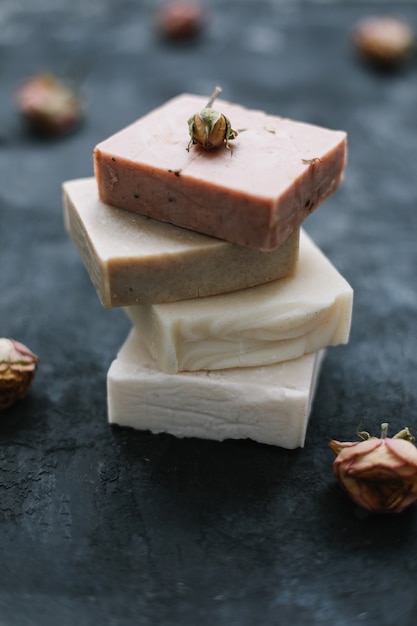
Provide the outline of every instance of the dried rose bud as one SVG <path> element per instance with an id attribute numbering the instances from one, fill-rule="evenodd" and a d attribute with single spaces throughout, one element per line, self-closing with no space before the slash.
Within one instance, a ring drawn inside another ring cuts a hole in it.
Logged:
<path id="1" fill-rule="evenodd" d="M 417 449 L 414 444 L 414 438 L 406 427 L 392 438 L 386 436 L 388 424 L 381 424 L 381 438 L 371 437 L 366 432 L 358 433 L 362 440 L 357 442 L 341 442 L 332 440 L 328 443 L 336 456 L 333 466 L 334 473 L 341 485 L 357 504 L 372 512 L 379 513 L 400 512 L 417 500 Z"/>
<path id="2" fill-rule="evenodd" d="M 39 359 L 27 347 L 20 343 L 11 339 L 4 338 L 0 338 L 0 410 L 4 410 L 10 406 L 16 401 L 24 397 L 31 387 Z"/>
<path id="3" fill-rule="evenodd" d="M 187 40 L 195 37 L 201 31 L 206 20 L 206 14 L 204 9 L 198 2 L 184 1 L 172 1 L 162 6 L 157 14 L 157 27 L 162 36 L 168 39 L 175 40 Z"/>
<path id="4" fill-rule="evenodd" d="M 62 81 L 49 74 L 40 74 L 34 76 L 21 85 L 16 92 L 15 97 L 18 109 L 29 125 L 31 129 L 42 134 L 57 135 L 66 133 L 74 129 L 82 119 L 82 103 L 73 90 Z"/>
<path id="5" fill-rule="evenodd" d="M 188 121 L 188 125 L 190 140 L 187 148 L 188 152 L 193 144 L 200 144 L 203 148 L 208 149 L 217 148 L 224 145 L 229 149 L 229 141 L 235 139 L 239 132 L 232 129 L 229 119 L 219 112 L 214 110 L 212 107 L 214 101 L 221 92 L 221 88 L 217 86 L 214 91 L 207 104 L 200 112 L 194 114 Z"/>
<path id="6" fill-rule="evenodd" d="M 352 36 L 353 44 L 360 55 L 369 62 L 375 65 L 389 68 L 397 66 L 409 58 L 413 50 L 415 43 L 415 37 L 412 27 L 405 21 L 398 18 L 387 16 L 369 17 L 361 19 L 353 30 Z"/>

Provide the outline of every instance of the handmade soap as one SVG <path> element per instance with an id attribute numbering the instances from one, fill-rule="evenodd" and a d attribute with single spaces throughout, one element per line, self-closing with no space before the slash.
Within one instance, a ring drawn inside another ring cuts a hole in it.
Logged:
<path id="1" fill-rule="evenodd" d="M 158 305 L 139 305 L 124 309 L 145 340 L 148 348 L 162 371 L 167 372 L 206 370 L 263 365 L 296 358 L 332 345 L 342 344 L 348 341 L 351 322 L 353 292 L 351 287 L 302 229 L 300 239 L 299 261 L 293 276 L 255 287 L 217 296 Z"/>
<path id="2" fill-rule="evenodd" d="M 220 100 L 215 102 L 215 108 L 224 114 L 239 133 L 228 149 L 224 146 L 209 151 L 195 144 L 187 151 L 189 139 L 187 120 L 206 105 L 206 98 L 184 94 L 177 97 L 97 145 L 94 152 L 95 173 L 102 202 L 146 215 L 244 246 L 267 250 L 277 248 L 320 203 L 337 189 L 342 179 L 346 161 L 346 132 L 332 130 L 251 110 Z"/>
<path id="3" fill-rule="evenodd" d="M 65 182 L 63 186 L 66 227 L 75 244 L 86 267 L 103 305 L 107 308 L 145 303 L 160 303 L 212 295 L 252 286 L 290 275 L 294 272 L 298 257 L 299 229 L 295 230 L 276 250 L 266 252 L 242 247 L 144 216 L 109 206 L 99 200 L 96 183 L 93 177 Z"/>
<path id="4" fill-rule="evenodd" d="M 108 391 L 108 415 L 110 423 L 158 433 L 169 433 L 178 437 L 196 437 L 217 440 L 232 438 L 250 438 L 259 442 L 289 448 L 301 447 L 304 443 L 306 430 L 323 353 L 311 354 L 289 362 L 257 368 L 243 368 L 206 372 L 187 372 L 171 375 L 162 373 L 147 351 L 138 333 L 133 329 L 109 370 L 107 379 Z"/>

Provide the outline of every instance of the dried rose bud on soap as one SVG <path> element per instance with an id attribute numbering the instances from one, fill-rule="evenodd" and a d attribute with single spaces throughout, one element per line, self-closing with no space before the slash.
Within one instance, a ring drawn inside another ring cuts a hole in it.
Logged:
<path id="1" fill-rule="evenodd" d="M 389 16 L 370 17 L 363 18 L 356 24 L 352 34 L 353 44 L 358 52 L 364 59 L 373 64 L 381 67 L 392 68 L 398 66 L 410 57 L 415 45 L 415 36 L 412 28 L 405 20 Z"/>
<path id="2" fill-rule="evenodd" d="M 16 401 L 24 397 L 31 387 L 39 359 L 35 354 L 30 351 L 27 347 L 20 343 L 11 339 L 4 338 L 0 338 L 0 410 L 4 410 L 10 406 Z"/>
<path id="3" fill-rule="evenodd" d="M 49 74 L 40 74 L 32 77 L 20 86 L 15 95 L 17 106 L 20 112 L 33 130 L 40 133 L 51 135 L 58 135 L 66 133 L 74 129 L 80 121 L 82 116 L 82 103 L 73 90 L 64 82 Z"/>
<path id="4" fill-rule="evenodd" d="M 407 507 L 417 501 L 417 449 L 414 444 L 414 439 L 408 429 L 404 429 L 392 438 L 386 436 L 388 424 L 383 424 L 381 428 L 381 438 L 370 437 L 368 433 L 358 433 L 362 440 L 357 442 L 342 442 L 331 440 L 329 444 L 336 456 L 333 466 L 334 473 L 341 485 L 357 504 L 372 512 L 379 513 L 401 512 Z"/>

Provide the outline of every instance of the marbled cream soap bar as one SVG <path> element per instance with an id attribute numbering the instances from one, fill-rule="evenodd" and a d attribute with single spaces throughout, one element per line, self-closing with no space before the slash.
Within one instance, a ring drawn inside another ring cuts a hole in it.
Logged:
<path id="1" fill-rule="evenodd" d="M 186 94 L 175 98 L 97 145 L 94 152 L 95 170 L 100 197 L 105 203 L 146 215 L 244 246 L 266 250 L 277 248 L 319 204 L 337 189 L 342 180 L 346 162 L 347 142 L 345 133 L 266 114 L 260 111 L 250 110 L 222 100 L 216 101 L 215 108 L 229 118 L 233 128 L 240 132 L 229 150 L 224 147 L 208 151 L 196 145 L 187 150 L 189 138 L 187 120 L 206 105 L 206 98 Z"/>
<path id="2" fill-rule="evenodd" d="M 346 343 L 350 332 L 353 298 L 353 289 L 306 234 L 301 230 L 299 259 L 294 276 L 255 287 L 217 296 L 158 305 L 142 305 L 125 308 L 126 312 L 139 332 L 143 335 L 147 346 L 162 371 L 172 374 L 179 371 L 214 370 L 228 368 L 258 366 L 296 358 L 329 346 Z"/>
<path id="3" fill-rule="evenodd" d="M 85 265 L 103 306 L 107 308 L 145 303 L 161 303 L 212 295 L 252 286 L 290 275 L 294 272 L 298 258 L 299 228 L 290 234 L 278 249 L 267 252 L 245 248 L 144 216 L 106 205 L 98 197 L 97 186 L 93 177 L 65 182 L 63 186 L 65 219 L 66 227 Z"/>
<path id="4" fill-rule="evenodd" d="M 162 373 L 147 351 L 138 333 L 134 329 L 109 369 L 107 380 L 108 390 L 108 413 L 110 423 L 158 433 L 169 433 L 178 437 L 196 437 L 217 440 L 232 438 L 250 438 L 258 442 L 279 446 L 290 449 L 303 446 L 323 352 L 308 355 L 288 362 L 257 368 L 242 368 L 205 372 L 185 372 L 173 375 Z"/>

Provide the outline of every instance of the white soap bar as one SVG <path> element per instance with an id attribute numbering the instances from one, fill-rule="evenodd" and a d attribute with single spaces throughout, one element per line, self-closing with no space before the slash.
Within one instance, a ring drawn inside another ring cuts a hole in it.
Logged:
<path id="1" fill-rule="evenodd" d="M 151 306 L 141 305 L 126 308 L 126 312 L 146 342 L 148 348 L 161 370 L 167 373 L 190 371 L 259 366 L 295 358 L 334 345 L 347 343 L 351 324 L 353 297 L 352 288 L 306 234 L 301 231 L 299 261 L 294 276 L 255 287 L 226 294 L 204 298 Z"/>
<path id="2" fill-rule="evenodd" d="M 324 351 L 284 363 L 255 368 L 240 368 L 207 372 L 185 372 L 171 375 L 161 372 L 151 357 L 138 333 L 133 329 L 110 368 L 107 376 L 108 394 L 108 417 L 110 423 L 158 433 L 169 433 L 178 437 L 196 437 L 216 440 L 249 438 L 259 442 L 292 449 L 303 446 L 320 366 Z"/>
<path id="3" fill-rule="evenodd" d="M 266 252 L 245 248 L 141 215 L 112 207 L 100 201 L 98 197 L 97 183 L 93 177 L 64 182 L 63 188 L 66 227 L 79 252 L 104 307 L 108 308 L 143 303 L 161 303 L 222 293 L 259 284 L 290 275 L 294 272 L 298 257 L 299 231 L 298 227 L 276 250 Z"/>

